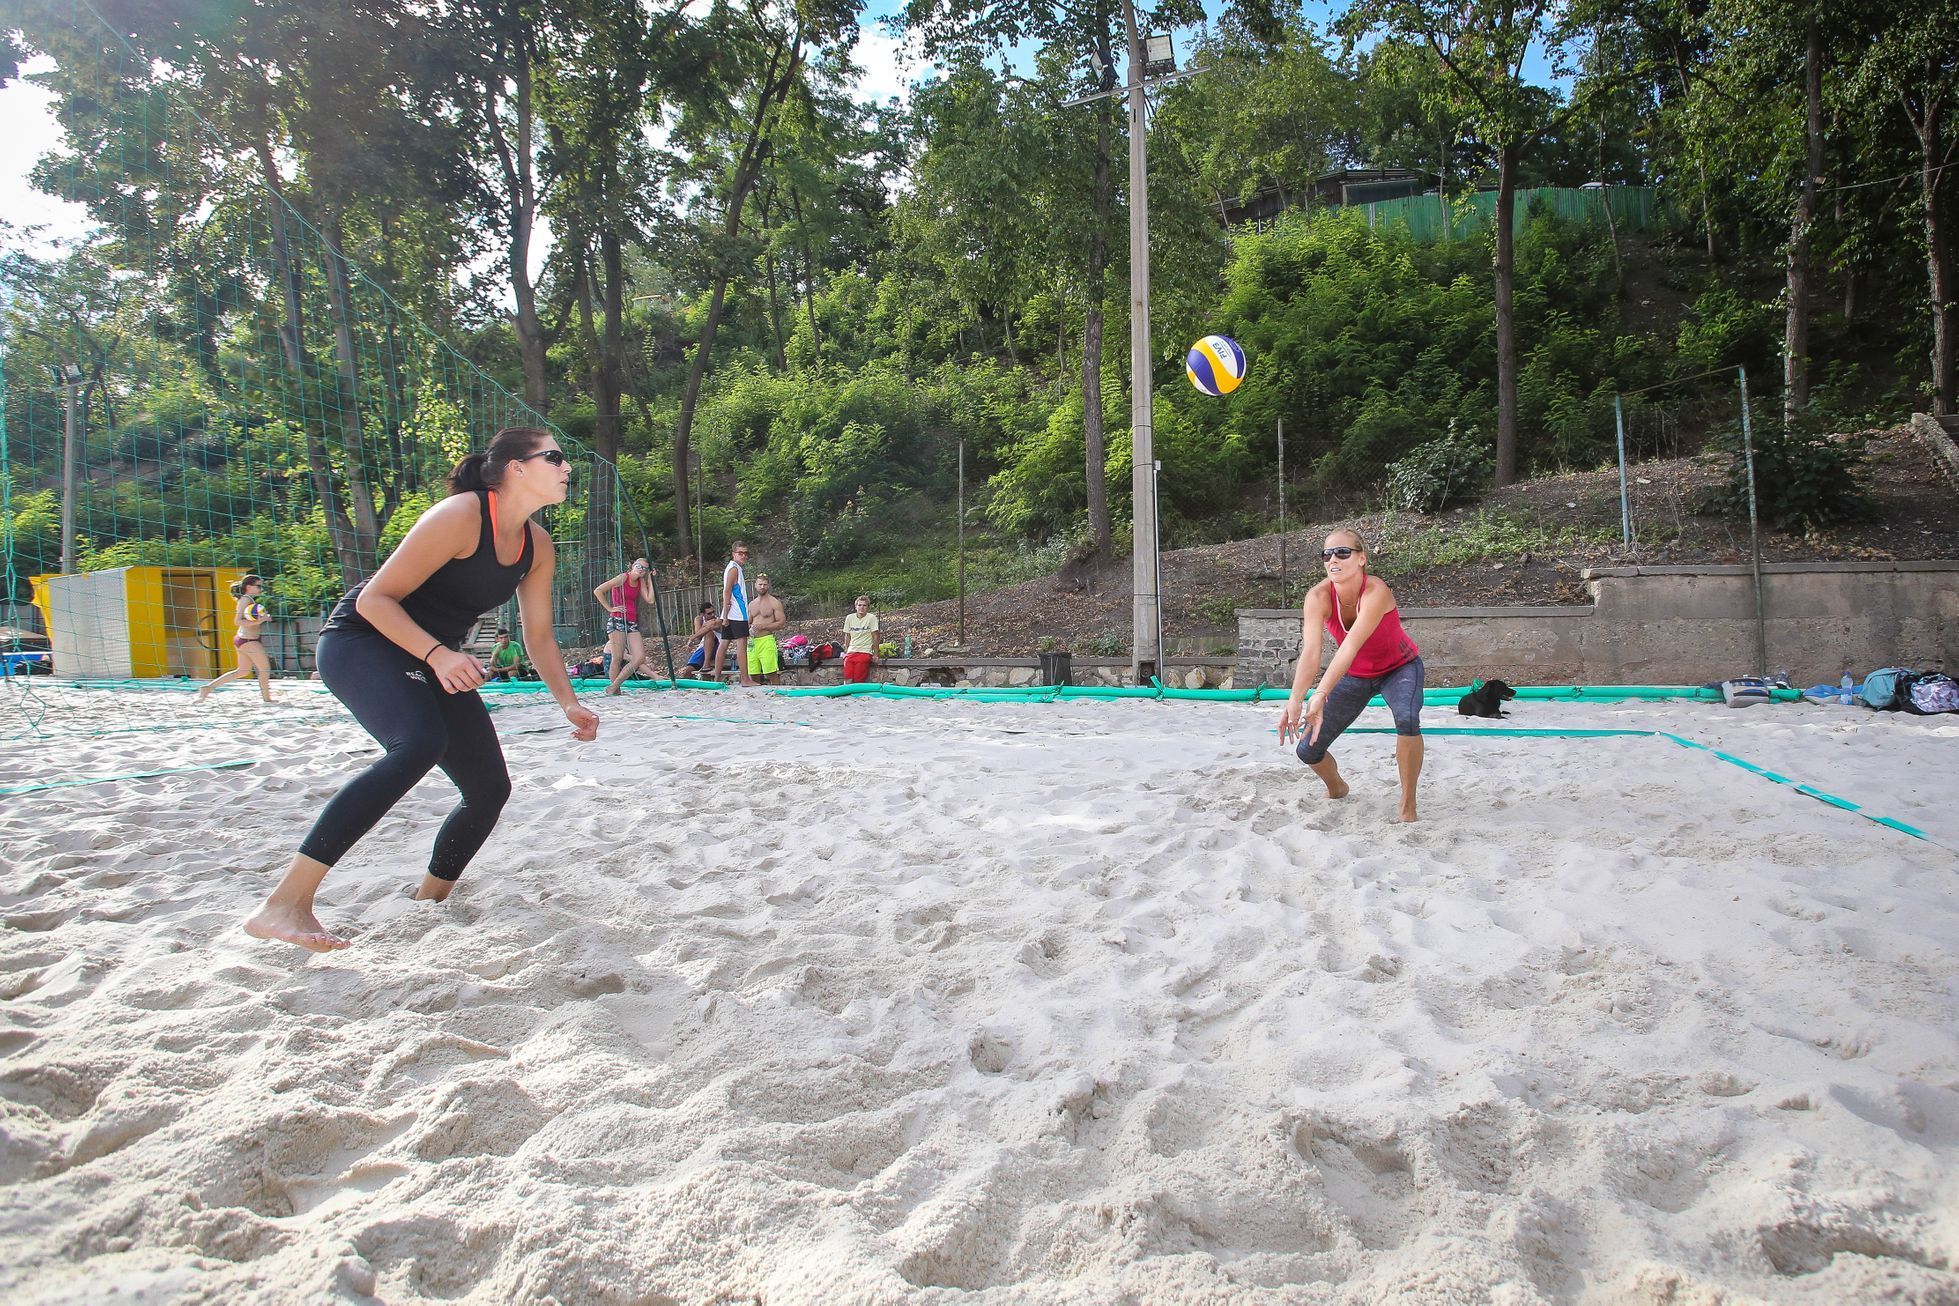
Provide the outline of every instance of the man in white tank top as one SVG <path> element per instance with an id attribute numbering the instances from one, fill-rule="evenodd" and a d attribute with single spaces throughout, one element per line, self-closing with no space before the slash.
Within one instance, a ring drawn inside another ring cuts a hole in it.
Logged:
<path id="1" fill-rule="evenodd" d="M 722 657 L 732 648 L 733 662 L 743 685 L 755 684 L 749 673 L 747 659 L 749 606 L 744 569 L 750 552 L 746 543 L 738 540 L 731 547 L 732 558 L 724 567 L 721 606 L 721 613 L 726 624 L 721 632 L 722 640 L 716 654 L 714 671 L 717 677 L 722 673 Z"/>

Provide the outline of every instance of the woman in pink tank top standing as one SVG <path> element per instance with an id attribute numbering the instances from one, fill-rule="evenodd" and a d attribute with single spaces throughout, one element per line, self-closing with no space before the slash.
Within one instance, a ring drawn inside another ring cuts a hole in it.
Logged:
<path id="1" fill-rule="evenodd" d="M 1281 742 L 1297 741 L 1297 755 L 1326 785 L 1329 798 L 1344 798 L 1350 789 L 1327 750 L 1376 694 L 1385 699 L 1395 722 L 1400 791 L 1399 820 L 1406 822 L 1417 820 L 1416 789 L 1424 754 L 1419 721 L 1424 685 L 1420 653 L 1402 627 L 1391 589 L 1366 573 L 1367 549 L 1358 533 L 1343 528 L 1328 535 L 1321 553 L 1327 579 L 1311 588 L 1303 602 L 1302 644 L 1291 697 L 1280 724 Z M 1309 684 L 1319 665 L 1322 626 L 1335 643 L 1335 652 L 1308 700 Z"/>
<path id="2" fill-rule="evenodd" d="M 627 570 L 594 589 L 594 596 L 607 612 L 605 624 L 610 671 L 610 682 L 605 692 L 609 695 L 619 695 L 623 681 L 647 662 L 647 653 L 638 621 L 638 602 L 654 603 L 656 599 L 652 569 L 645 557 L 634 559 Z"/>

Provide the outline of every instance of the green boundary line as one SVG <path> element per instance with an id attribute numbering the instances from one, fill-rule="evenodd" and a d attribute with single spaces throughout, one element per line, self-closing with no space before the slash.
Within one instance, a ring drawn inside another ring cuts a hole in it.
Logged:
<path id="1" fill-rule="evenodd" d="M 231 761 L 149 771 L 115 776 L 69 779 L 0 789 L 0 796 L 11 796 L 69 787 L 77 787 L 134 780 L 248 767 L 257 764 L 259 759 L 241 759 Z"/>

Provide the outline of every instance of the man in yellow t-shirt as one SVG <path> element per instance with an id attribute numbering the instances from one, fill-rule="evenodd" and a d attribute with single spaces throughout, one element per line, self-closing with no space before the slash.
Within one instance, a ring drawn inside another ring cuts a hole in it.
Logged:
<path id="1" fill-rule="evenodd" d="M 870 611 L 870 601 L 867 595 L 858 595 L 854 602 L 854 611 L 843 619 L 847 642 L 843 666 L 843 678 L 846 683 L 862 683 L 868 681 L 876 651 L 879 620 L 878 615 Z"/>

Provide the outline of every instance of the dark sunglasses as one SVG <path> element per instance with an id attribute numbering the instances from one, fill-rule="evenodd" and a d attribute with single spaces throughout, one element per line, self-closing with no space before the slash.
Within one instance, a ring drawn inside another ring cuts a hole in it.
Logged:
<path id="1" fill-rule="evenodd" d="M 1323 561 L 1335 559 L 1346 560 L 1352 557 L 1358 551 L 1355 547 L 1341 546 L 1330 548 L 1321 549 L 1321 556 Z"/>
<path id="2" fill-rule="evenodd" d="M 554 466 L 562 466 L 567 463 L 568 457 L 562 449 L 550 449 L 523 456 L 515 461 L 526 461 L 534 459 L 542 459 Z"/>

